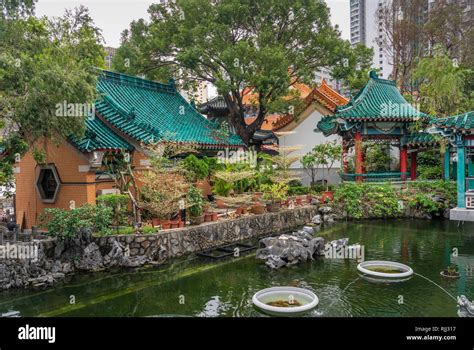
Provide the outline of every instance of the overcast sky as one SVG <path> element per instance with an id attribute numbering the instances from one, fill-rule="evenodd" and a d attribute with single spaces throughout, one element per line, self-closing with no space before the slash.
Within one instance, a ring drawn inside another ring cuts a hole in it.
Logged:
<path id="1" fill-rule="evenodd" d="M 144 18 L 148 19 L 148 15 L 147 10 L 150 4 L 159 2 L 159 0 L 150 1 L 144 0 L 39 0 L 36 7 L 36 14 L 39 16 L 61 16 L 64 12 L 64 8 L 72 8 L 81 5 L 88 7 L 96 25 L 102 29 L 107 46 L 118 47 L 120 44 L 120 35 L 123 30 L 129 27 L 130 22 L 135 19 Z M 349 40 L 350 34 L 350 29 L 349 0 L 326 0 L 331 10 L 331 15 L 333 24 L 337 24 L 342 32 L 342 37 Z"/>

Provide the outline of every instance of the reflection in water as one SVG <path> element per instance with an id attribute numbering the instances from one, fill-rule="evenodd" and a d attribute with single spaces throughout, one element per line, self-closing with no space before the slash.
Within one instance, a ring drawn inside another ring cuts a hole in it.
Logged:
<path id="1" fill-rule="evenodd" d="M 75 276 L 56 288 L 39 291 L 10 291 L 0 293 L 0 314 L 16 309 L 24 316 L 189 316 L 212 317 L 219 316 L 236 317 L 240 316 L 265 317 L 254 309 L 251 298 L 258 290 L 274 286 L 288 285 L 310 289 L 319 296 L 320 304 L 306 316 L 312 317 L 339 316 L 456 316 L 456 301 L 452 298 L 464 293 L 469 299 L 474 299 L 474 275 L 468 272 L 474 258 L 474 241 L 471 236 L 457 231 L 455 224 L 447 221 L 394 220 L 336 224 L 325 236 L 328 240 L 349 237 L 351 243 L 359 243 L 365 246 L 365 260 L 390 260 L 408 264 L 418 275 L 402 283 L 372 283 L 359 277 L 357 270 L 358 261 L 318 259 L 312 262 L 275 271 L 270 271 L 252 255 L 218 262 L 208 262 L 195 257 L 175 261 L 165 266 Z M 450 262 L 458 265 L 462 277 L 457 280 L 443 279 L 439 274 Z M 450 254 L 452 247 L 459 247 L 459 256 L 455 260 Z M 463 227 L 466 232 L 472 232 L 474 226 L 467 224 Z M 76 295 L 76 304 L 70 304 L 70 295 Z M 403 295 L 403 303 L 398 302 Z"/>

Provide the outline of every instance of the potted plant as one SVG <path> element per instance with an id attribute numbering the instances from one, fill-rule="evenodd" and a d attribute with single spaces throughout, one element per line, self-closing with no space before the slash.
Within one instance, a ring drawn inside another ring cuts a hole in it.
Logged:
<path id="1" fill-rule="evenodd" d="M 190 220 L 191 224 L 196 225 L 202 224 L 204 222 L 203 207 L 204 202 L 201 191 L 192 184 L 189 188 L 187 196 L 188 205 L 189 205 L 188 211 L 190 215 Z"/>
<path id="2" fill-rule="evenodd" d="M 275 183 L 277 184 L 267 185 L 265 187 L 266 190 L 262 198 L 268 201 L 266 208 L 270 212 L 278 212 L 281 207 L 281 202 L 287 198 L 288 189 L 288 185 L 284 183 Z"/>
<path id="3" fill-rule="evenodd" d="M 459 278 L 460 276 L 459 272 L 457 271 L 457 267 L 453 265 L 450 265 L 444 270 L 440 273 L 441 275 L 442 276 L 448 278 Z"/>
<path id="4" fill-rule="evenodd" d="M 265 208 L 261 202 L 257 201 L 255 201 L 252 206 L 251 208 L 251 212 L 254 214 L 263 214 L 265 212 Z"/>
<path id="5" fill-rule="evenodd" d="M 328 178 L 329 178 L 330 171 L 336 161 L 340 159 L 342 155 L 342 146 L 335 141 L 316 145 L 313 149 L 312 152 L 314 155 L 316 163 L 323 165 L 326 171 L 327 177 L 325 175 L 323 170 L 323 182 L 326 186 L 326 191 L 323 192 L 321 200 L 324 203 L 334 198 L 333 193 L 329 188 Z"/>

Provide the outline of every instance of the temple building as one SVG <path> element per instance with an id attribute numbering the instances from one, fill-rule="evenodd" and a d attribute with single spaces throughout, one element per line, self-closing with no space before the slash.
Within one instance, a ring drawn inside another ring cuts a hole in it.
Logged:
<path id="1" fill-rule="evenodd" d="M 432 134 L 437 134 L 444 138 L 447 142 L 444 158 L 444 176 L 446 180 L 450 178 L 451 168 L 452 166 L 452 172 L 457 182 L 457 207 L 450 210 L 450 219 L 461 221 L 474 221 L 474 110 L 460 115 L 442 118 L 433 118 L 431 121 L 431 127 L 427 130 Z"/>
<path id="2" fill-rule="evenodd" d="M 434 140 L 431 135 L 424 133 L 411 133 L 410 125 L 427 116 L 410 105 L 401 94 L 393 81 L 379 78 L 376 73 L 372 71 L 368 82 L 348 104 L 336 107 L 334 115 L 325 116 L 317 125 L 316 131 L 320 131 L 326 136 L 338 135 L 342 138 L 343 152 L 343 163 L 341 176 L 344 181 L 378 181 L 383 180 L 398 181 L 404 181 L 409 178 L 415 181 L 417 174 L 417 153 L 428 147 L 432 147 Z M 394 171 L 390 170 L 385 172 L 368 172 L 364 163 L 364 147 L 365 142 L 371 142 L 388 144 L 393 148 L 398 148 L 399 169 Z M 352 147 L 354 151 L 354 171 L 349 170 L 349 153 Z M 409 154 L 410 156 L 410 170 L 408 168 Z"/>
<path id="3" fill-rule="evenodd" d="M 72 202 L 76 207 L 86 203 L 95 204 L 97 195 L 116 192 L 114 180 L 103 171 L 104 165 L 103 161 L 115 156 L 128 154 L 131 163 L 136 172 L 150 167 L 148 145 L 173 144 L 191 146 L 202 154 L 213 154 L 222 149 L 242 149 L 246 147 L 239 136 L 225 133 L 204 117 L 178 93 L 172 80 L 165 84 L 113 72 L 102 71 L 97 86 L 100 98 L 95 104 L 94 114 L 86 118 L 86 131 L 83 138 L 70 137 L 58 145 L 49 140 L 39 140 L 37 145 L 46 151 L 46 161 L 42 164 L 37 164 L 33 158 L 32 151 L 27 152 L 14 167 L 16 186 L 16 220 L 23 230 L 37 224 L 39 216 L 45 208 L 69 208 Z"/>
<path id="4" fill-rule="evenodd" d="M 290 90 L 296 90 L 299 95 L 301 107 L 298 114 L 267 114 L 261 127 L 254 135 L 254 143 L 262 142 L 262 150 L 271 153 L 278 153 L 279 147 L 292 148 L 299 148 L 294 154 L 303 155 L 311 151 L 315 145 L 337 139 L 336 134 L 329 138 L 313 132 L 314 126 L 325 116 L 333 114 L 338 106 L 346 105 L 350 101 L 328 85 L 324 78 L 319 86 L 312 88 L 305 84 L 299 83 L 293 84 Z M 235 133 L 228 119 L 229 112 L 224 100 L 220 95 L 198 107 L 200 112 L 207 115 L 208 119 L 212 120 L 219 124 L 225 123 L 229 126 L 231 131 Z M 257 111 L 253 99 L 253 94 L 245 89 L 242 93 L 246 111 L 246 123 L 249 124 L 255 120 Z M 298 175 L 304 184 L 308 184 L 310 179 L 303 169 L 301 163 L 297 161 L 291 165 L 292 171 Z M 340 181 L 338 173 L 341 164 L 337 163 L 332 169 L 329 181 L 334 183 Z M 320 181 L 323 174 L 320 170 L 316 181 Z"/>

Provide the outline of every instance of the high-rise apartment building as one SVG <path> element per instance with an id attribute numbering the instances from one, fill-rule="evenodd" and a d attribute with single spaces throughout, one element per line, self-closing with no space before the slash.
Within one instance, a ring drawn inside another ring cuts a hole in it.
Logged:
<path id="1" fill-rule="evenodd" d="M 373 67 L 377 68 L 380 72 L 379 74 L 384 78 L 388 78 L 392 71 L 393 66 L 387 56 L 382 44 L 384 32 L 383 24 L 379 22 L 377 13 L 384 3 L 391 0 L 350 0 L 350 17 L 351 23 L 350 27 L 351 33 L 351 44 L 354 46 L 358 44 L 362 44 L 374 50 Z"/>

